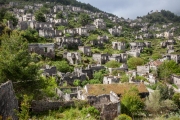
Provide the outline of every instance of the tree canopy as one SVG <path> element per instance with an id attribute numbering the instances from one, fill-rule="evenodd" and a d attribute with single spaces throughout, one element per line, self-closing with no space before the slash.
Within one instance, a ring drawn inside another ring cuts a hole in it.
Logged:
<path id="1" fill-rule="evenodd" d="M 32 61 L 31 57 L 28 52 L 28 44 L 26 40 L 21 37 L 21 36 L 14 32 L 9 37 L 7 34 L 2 36 L 0 39 L 1 39 L 1 43 L 0 60 L 0 78 L 1 82 L 4 81 L 10 80 L 15 81 L 19 81 L 34 80 L 37 76 L 38 70 L 38 66 Z"/>
<path id="2" fill-rule="evenodd" d="M 3 22 L 3 20 L 7 20 L 12 21 L 14 27 L 15 26 L 16 26 L 18 22 L 18 20 L 12 13 L 8 12 L 9 11 L 5 8 L 4 7 L 0 8 L 0 22 Z"/>
<path id="3" fill-rule="evenodd" d="M 84 26 L 88 24 L 89 22 L 90 24 L 90 20 L 91 20 L 88 14 L 83 13 L 81 14 L 80 15 L 80 20 L 79 21 L 82 26 Z"/>
<path id="4" fill-rule="evenodd" d="M 106 67 L 111 68 L 119 68 L 121 64 L 122 63 L 117 62 L 119 61 L 112 60 L 110 61 L 108 61 L 105 65 Z"/>
<path id="5" fill-rule="evenodd" d="M 135 69 L 136 69 L 136 67 L 144 64 L 144 60 L 141 58 L 137 57 L 134 57 L 130 58 L 127 62 L 128 68 Z"/>
<path id="6" fill-rule="evenodd" d="M 171 75 L 174 74 L 180 73 L 180 68 L 178 64 L 173 60 L 169 60 L 171 61 L 164 61 L 158 68 L 158 75 L 161 80 L 169 80 Z"/>
<path id="7" fill-rule="evenodd" d="M 41 11 L 37 11 L 35 14 L 35 20 L 41 22 L 46 22 L 45 16 L 44 15 Z"/>
<path id="8" fill-rule="evenodd" d="M 135 115 L 139 113 L 141 113 L 144 108 L 144 104 L 139 95 L 138 96 L 138 92 L 137 88 L 134 87 L 132 88 L 128 91 L 123 94 L 121 99 L 122 109 L 121 108 L 122 113 L 129 115 L 133 117 Z"/>

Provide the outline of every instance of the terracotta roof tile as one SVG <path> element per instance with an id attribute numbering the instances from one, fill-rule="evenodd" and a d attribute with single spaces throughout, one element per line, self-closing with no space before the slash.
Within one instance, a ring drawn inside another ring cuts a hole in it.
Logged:
<path id="1" fill-rule="evenodd" d="M 155 61 L 151 62 L 150 61 L 150 65 L 158 66 L 162 64 L 162 62 L 158 60 Z"/>

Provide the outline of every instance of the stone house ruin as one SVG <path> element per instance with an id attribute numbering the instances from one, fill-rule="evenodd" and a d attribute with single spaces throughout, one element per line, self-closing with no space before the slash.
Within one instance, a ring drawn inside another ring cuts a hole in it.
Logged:
<path id="1" fill-rule="evenodd" d="M 103 19 L 95 19 L 93 24 L 97 27 L 95 28 L 101 29 L 105 29 L 106 28 L 106 24 Z"/>
<path id="2" fill-rule="evenodd" d="M 72 87 L 75 80 L 80 80 L 82 83 L 82 81 L 87 79 L 87 75 L 86 74 L 81 72 L 82 73 L 78 72 L 75 71 L 71 73 L 70 72 L 64 73 L 58 72 L 58 76 L 60 77 L 60 81 L 59 85 L 61 86 L 65 83 L 68 85 L 72 85 Z"/>
<path id="3" fill-rule="evenodd" d="M 89 36 L 87 28 L 81 27 L 80 28 L 76 28 L 77 35 L 78 34 L 82 36 Z"/>
<path id="4" fill-rule="evenodd" d="M 70 101 L 74 99 L 75 98 L 77 98 L 78 94 L 78 92 L 79 88 L 77 87 L 64 87 L 60 88 L 56 88 L 56 93 L 60 98 L 61 99 L 64 101 Z"/>
<path id="5" fill-rule="evenodd" d="M 29 23 L 30 28 L 38 30 L 41 29 L 49 29 L 54 30 L 54 23 L 46 22 L 40 22 L 34 21 L 30 21 L 30 25 Z"/>
<path id="6" fill-rule="evenodd" d="M 149 73 L 147 77 L 146 78 L 151 84 L 155 84 L 157 81 L 156 76 L 152 74 Z"/>
<path id="7" fill-rule="evenodd" d="M 92 56 L 91 47 L 89 46 L 78 46 L 78 49 L 83 52 L 84 55 L 88 56 Z"/>
<path id="8" fill-rule="evenodd" d="M 20 21 L 22 22 L 18 22 L 17 27 L 18 28 L 21 30 L 25 30 L 28 29 L 28 23 L 24 21 Z M 13 26 L 10 26 L 11 29 L 13 29 Z"/>
<path id="9" fill-rule="evenodd" d="M 75 48 L 79 48 L 77 47 L 82 45 L 82 41 L 78 38 L 68 37 L 55 37 L 55 41 L 57 46 L 58 46 L 58 48 L 66 47 L 69 48 L 73 48 L 71 47 Z"/>
<path id="10" fill-rule="evenodd" d="M 118 50 L 125 50 L 126 46 L 126 43 L 122 42 L 112 42 L 112 48 Z"/>
<path id="11" fill-rule="evenodd" d="M 98 35 L 97 40 L 94 40 L 90 41 L 90 42 L 92 46 L 103 47 L 105 45 L 103 44 L 109 42 L 109 40 L 108 36 L 99 36 Z"/>
<path id="12" fill-rule="evenodd" d="M 77 12 L 81 12 L 83 10 L 79 7 L 74 7 L 73 5 L 72 10 L 72 11 Z"/>
<path id="13" fill-rule="evenodd" d="M 142 51 L 142 50 L 145 46 L 143 42 L 133 42 L 129 43 L 130 45 L 130 49 L 133 50 L 137 50 Z"/>
<path id="14" fill-rule="evenodd" d="M 135 37 L 136 41 L 138 39 L 143 40 L 143 36 L 141 35 L 136 35 Z"/>
<path id="15" fill-rule="evenodd" d="M 140 55 L 140 51 L 138 50 L 129 50 L 131 51 L 127 51 L 126 53 L 131 56 L 135 57 L 139 57 Z"/>
<path id="16" fill-rule="evenodd" d="M 28 45 L 28 51 L 31 53 L 36 53 L 45 57 L 47 57 L 53 59 L 55 58 L 54 43 L 43 43 L 45 44 L 41 43 L 32 43 Z"/>
<path id="17" fill-rule="evenodd" d="M 178 75 L 173 74 L 172 76 L 171 74 L 171 82 L 177 86 L 178 86 L 179 89 L 180 87 L 180 76 Z"/>
<path id="18" fill-rule="evenodd" d="M 97 62 L 97 64 L 104 64 L 109 61 L 109 54 L 93 54 L 92 56 L 93 60 Z"/>
<path id="19" fill-rule="evenodd" d="M 44 67 L 39 70 L 42 70 L 43 71 L 42 75 L 46 77 L 52 76 L 50 77 L 54 76 L 54 78 L 57 74 L 57 70 L 55 66 L 53 66 L 45 65 Z"/>
<path id="20" fill-rule="evenodd" d="M 157 61 L 152 61 L 148 63 L 150 68 L 150 69 L 155 70 L 157 70 L 158 66 L 162 64 L 163 63 L 159 60 L 155 60 Z"/>
<path id="21" fill-rule="evenodd" d="M 57 5 L 53 7 L 53 12 L 56 13 L 60 11 L 63 11 L 64 9 L 64 7 L 60 5 Z"/>
<path id="22" fill-rule="evenodd" d="M 52 38 L 56 35 L 55 34 L 54 30 L 48 29 L 40 29 L 39 32 L 39 36 L 41 36 L 47 38 Z"/>
<path id="23" fill-rule="evenodd" d="M 170 57 L 171 55 L 171 60 L 174 60 L 178 65 L 180 62 L 180 54 L 171 54 Z"/>
<path id="24" fill-rule="evenodd" d="M 71 64 L 79 64 L 81 61 L 81 56 L 79 52 L 66 52 L 63 54 L 63 58 L 66 58 L 69 62 Z"/>
<path id="25" fill-rule="evenodd" d="M 96 28 L 97 27 L 93 24 L 89 24 L 84 27 L 88 30 L 86 31 L 94 31 Z"/>
<path id="26" fill-rule="evenodd" d="M 35 20 L 35 16 L 33 14 L 29 13 L 27 14 L 26 14 L 22 16 L 22 21 L 31 21 Z"/>
<path id="27" fill-rule="evenodd" d="M 166 39 L 171 38 L 175 35 L 171 32 L 167 31 L 165 32 L 164 33 L 164 38 L 168 38 Z"/>
<path id="28" fill-rule="evenodd" d="M 93 60 L 97 62 L 99 64 L 104 64 L 109 61 L 111 60 L 115 60 L 116 61 L 125 63 L 127 61 L 128 55 L 126 53 L 123 53 L 119 54 L 111 54 L 113 55 L 107 54 L 93 54 L 92 56 Z"/>
<path id="29" fill-rule="evenodd" d="M 109 58 L 109 60 L 115 60 L 115 61 L 124 63 L 127 62 L 128 56 L 126 53 L 121 53 L 119 54 L 113 54 L 108 56 Z"/>
<path id="30" fill-rule="evenodd" d="M 53 19 L 55 20 L 51 21 L 55 23 L 55 26 L 63 25 L 67 25 L 68 24 L 68 20 L 66 19 Z"/>
<path id="31" fill-rule="evenodd" d="M 111 35 L 118 36 L 120 35 L 122 30 L 122 26 L 116 27 L 118 26 L 114 26 L 113 28 L 108 29 L 108 30 Z"/>
<path id="32" fill-rule="evenodd" d="M 120 113 L 120 103 L 119 98 L 116 93 L 115 93 L 112 91 L 111 90 L 109 94 L 104 94 L 96 96 L 92 95 L 91 95 L 87 97 L 88 101 L 88 103 L 96 108 L 100 111 L 100 119 L 105 120 L 114 120 L 114 118 L 118 116 Z"/>
<path id="33" fill-rule="evenodd" d="M 105 67 L 99 64 L 95 65 L 87 65 L 89 66 L 84 69 L 83 70 L 82 68 L 78 70 L 81 71 L 81 72 L 86 74 L 89 79 L 93 79 L 93 77 L 94 73 L 101 70 L 105 70 Z"/>
<path id="34" fill-rule="evenodd" d="M 77 34 L 77 30 L 75 28 L 73 29 L 67 29 L 63 30 L 64 35 L 68 34 L 72 36 L 75 36 L 73 35 Z"/>
<path id="35" fill-rule="evenodd" d="M 167 45 L 167 53 L 169 54 L 175 52 L 174 47 L 174 45 Z"/>
<path id="36" fill-rule="evenodd" d="M 123 64 L 119 67 L 118 65 L 116 68 L 108 68 L 109 74 L 112 74 L 113 71 L 121 71 L 125 72 L 128 71 L 128 67 L 127 64 L 123 63 L 125 64 Z"/>
<path id="37" fill-rule="evenodd" d="M 161 47 L 165 48 L 166 47 L 169 45 L 175 45 L 176 43 L 176 41 L 172 39 L 168 40 L 165 41 L 160 43 Z"/>
<path id="38" fill-rule="evenodd" d="M 150 69 L 149 65 L 144 65 L 146 66 L 137 66 L 137 74 L 143 76 L 141 75 L 145 75 L 149 73 Z"/>
<path id="39" fill-rule="evenodd" d="M 103 84 L 110 84 L 119 83 L 120 79 L 120 77 L 118 76 L 104 76 L 103 80 Z"/>

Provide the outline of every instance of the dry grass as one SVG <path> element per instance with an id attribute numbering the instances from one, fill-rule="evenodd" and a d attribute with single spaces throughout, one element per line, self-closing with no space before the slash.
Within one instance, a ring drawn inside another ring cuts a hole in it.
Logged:
<path id="1" fill-rule="evenodd" d="M 122 83 L 120 84 L 91 84 L 87 85 L 88 95 L 96 95 L 107 94 L 111 93 L 109 92 L 112 91 L 119 95 L 123 94 L 124 92 L 129 90 L 129 89 L 133 87 L 137 87 L 137 88 L 139 92 L 140 93 L 144 93 L 148 92 L 148 91 L 143 83 L 141 83 L 137 85 L 138 84 L 128 83 Z"/>

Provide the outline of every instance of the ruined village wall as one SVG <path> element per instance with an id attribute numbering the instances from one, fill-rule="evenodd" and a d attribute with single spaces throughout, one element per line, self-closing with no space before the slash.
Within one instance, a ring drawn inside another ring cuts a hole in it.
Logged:
<path id="1" fill-rule="evenodd" d="M 115 93 L 111 91 L 109 95 L 107 94 L 96 96 L 87 96 L 88 102 L 91 106 L 92 105 L 99 110 L 101 114 L 100 115 L 101 120 L 114 120 L 114 118 L 118 116 L 120 113 L 120 103 L 119 98 Z"/>
<path id="2" fill-rule="evenodd" d="M 91 106 L 92 105 L 96 106 L 102 104 L 104 104 L 110 102 L 110 96 L 106 94 L 102 94 L 104 95 L 95 96 L 91 95 L 92 96 L 87 96 L 88 102 Z"/>
<path id="3" fill-rule="evenodd" d="M 3 120 L 8 118 L 12 118 L 13 120 L 17 120 L 18 118 L 15 113 L 15 110 L 18 110 L 18 100 L 17 100 L 14 92 L 12 83 L 11 81 L 7 81 L 7 82 L 0 85 L 0 117 L 1 115 Z"/>
<path id="4" fill-rule="evenodd" d="M 69 101 L 65 102 L 61 101 L 52 101 L 54 102 L 48 101 L 32 101 L 31 108 L 33 112 L 39 112 L 51 110 L 57 110 L 61 107 L 70 107 L 75 105 L 74 101 Z"/>
<path id="5" fill-rule="evenodd" d="M 101 119 L 102 120 L 114 120 L 114 118 L 115 118 L 119 115 L 120 103 L 119 102 L 113 103 L 112 102 L 108 104 L 105 104 L 101 107 L 103 108 L 100 115 Z"/>

